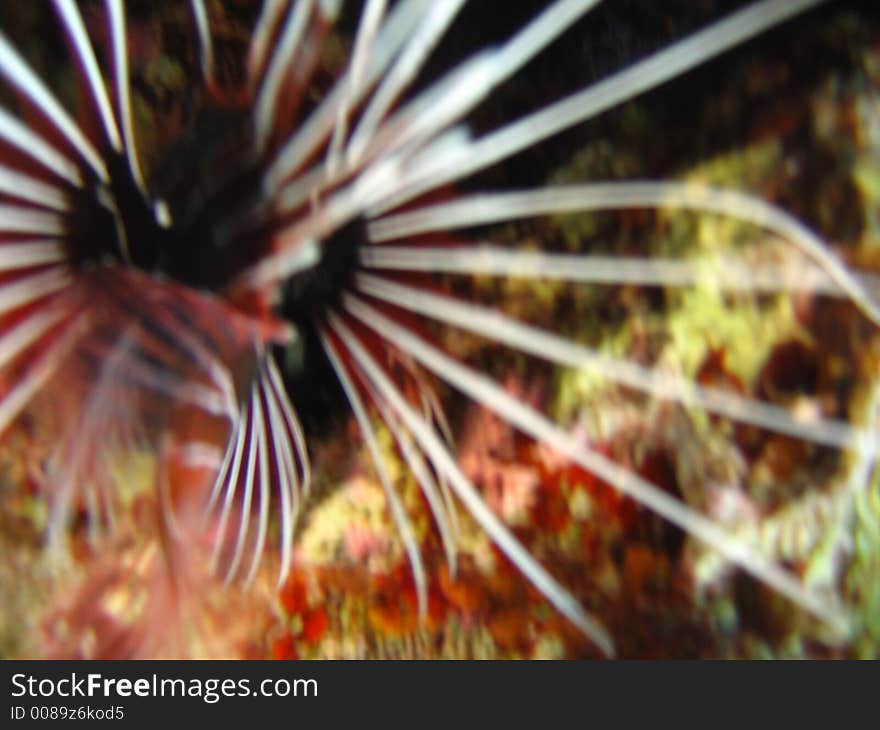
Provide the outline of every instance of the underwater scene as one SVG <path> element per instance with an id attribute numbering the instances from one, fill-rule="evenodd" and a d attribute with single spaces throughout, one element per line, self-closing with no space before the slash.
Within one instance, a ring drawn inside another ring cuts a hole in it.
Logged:
<path id="1" fill-rule="evenodd" d="M 57 0 L 0 6 L 0 658 L 185 658 L 308 659 L 879 658 L 880 654 L 880 109 L 880 8 L 869 2 L 802 0 L 566 0 L 496 3 L 480 0 L 179 0 Z"/>

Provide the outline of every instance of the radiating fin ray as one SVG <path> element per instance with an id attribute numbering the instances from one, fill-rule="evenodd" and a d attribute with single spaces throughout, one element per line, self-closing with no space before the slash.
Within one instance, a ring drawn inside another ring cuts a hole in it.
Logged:
<path id="1" fill-rule="evenodd" d="M 97 500 L 99 496 L 106 516 L 114 513 L 107 483 L 107 468 L 103 456 L 119 448 L 120 444 L 128 440 L 133 429 L 130 422 L 133 416 L 132 391 L 127 388 L 120 391 L 118 375 L 133 345 L 130 331 L 125 327 L 115 339 L 106 357 L 102 358 L 95 380 L 89 387 L 74 427 L 69 427 L 54 449 L 49 462 L 49 477 L 52 482 L 53 497 L 48 530 L 49 546 L 60 546 L 65 526 L 77 491 L 82 491 L 89 504 L 89 515 L 93 536 L 100 514 Z M 160 479 L 158 483 L 160 501 L 167 528 L 180 530 L 171 512 L 167 484 Z"/>
<path id="2" fill-rule="evenodd" d="M 243 555 L 251 519 L 251 507 L 254 490 L 254 485 L 258 467 L 259 425 L 262 420 L 262 408 L 258 394 L 256 382 L 251 387 L 249 402 L 249 439 L 247 455 L 245 461 L 244 481 L 238 531 L 233 555 L 225 575 L 225 582 L 229 583 L 237 573 Z"/>
<path id="3" fill-rule="evenodd" d="M 245 287 L 258 287 L 277 280 L 281 272 L 290 272 L 296 258 L 296 248 L 306 237 L 326 234 L 324 228 L 341 225 L 366 208 L 371 218 L 397 207 L 431 189 L 465 177 L 680 74 L 824 0 L 764 0 L 735 13 L 599 83 L 473 141 L 457 132 L 447 139 L 435 108 L 440 100 L 422 101 L 426 114 L 424 125 L 440 135 L 435 144 L 415 145 L 410 155 L 386 155 L 381 161 L 364 171 L 349 189 L 339 192 L 322 207 L 320 216 L 311 216 L 278 238 L 278 250 L 239 278 Z M 344 92 L 344 76 L 323 105 L 281 151 L 263 180 L 267 195 L 272 198 L 324 136 L 305 137 L 307 132 L 332 126 L 331 116 Z M 493 58 L 487 55 L 472 59 L 474 79 L 493 75 Z M 385 220 L 374 223 L 373 240 L 387 240 L 388 231 Z M 452 93 L 456 85 L 447 79 L 446 86 L 433 94 Z M 394 148 L 406 143 L 404 136 L 393 131 Z M 458 69 L 452 73 L 468 78 L 467 69 Z M 859 302 L 869 304 L 863 293 Z M 456 121 L 453 113 L 447 123 Z M 880 309 L 869 316 L 880 316 Z"/>
<path id="4" fill-rule="evenodd" d="M 863 449 L 876 440 L 874 433 L 862 432 L 845 422 L 825 419 L 808 422 L 798 421 L 784 408 L 715 388 L 701 386 L 681 376 L 644 367 L 627 360 L 611 357 L 537 327 L 525 324 L 492 309 L 366 275 L 358 275 L 358 289 L 364 293 L 408 310 L 445 322 L 559 365 L 601 373 L 604 379 L 662 398 L 674 400 L 737 420 L 808 441 L 840 449 Z"/>
<path id="5" fill-rule="evenodd" d="M 0 436 L 10 424 L 21 412 L 37 392 L 53 377 L 64 360 L 70 353 L 81 333 L 83 327 L 86 323 L 85 315 L 79 315 L 67 325 L 64 332 L 58 335 L 52 344 L 28 369 L 25 375 L 7 392 L 0 396 Z"/>
<path id="6" fill-rule="evenodd" d="M 781 209 L 756 197 L 735 191 L 679 182 L 634 181 L 563 186 L 534 190 L 469 196 L 451 203 L 429 206 L 376 221 L 369 226 L 369 234 L 372 241 L 379 242 L 434 231 L 476 226 L 548 214 L 639 208 L 665 208 L 684 209 L 724 215 L 765 228 L 798 248 L 817 263 L 852 299 L 861 310 L 876 323 L 880 325 L 880 307 L 846 267 L 812 231 Z"/>
<path id="7" fill-rule="evenodd" d="M 146 188 L 137 150 L 131 104 L 126 27 L 123 0 L 105 0 L 105 8 L 108 20 L 113 61 L 113 78 L 118 117 L 121 129 L 124 150 L 132 176 L 141 193 L 146 197 Z"/>
<path id="8" fill-rule="evenodd" d="M 255 90 L 261 79 L 266 65 L 266 59 L 273 36 L 284 10 L 287 5 L 287 0 L 264 0 L 261 11 L 254 29 L 251 34 L 251 40 L 249 45 L 247 62 L 248 76 L 248 82 L 252 92 Z"/>
<path id="9" fill-rule="evenodd" d="M 221 396 L 225 412 L 232 421 L 236 421 L 238 408 L 232 374 L 219 356 L 211 351 L 198 337 L 190 324 L 181 320 L 177 313 L 163 306 L 159 306 L 151 310 L 151 320 L 154 325 L 161 326 L 174 341 L 181 351 L 191 356 L 193 360 L 208 376 Z"/>
<path id="10" fill-rule="evenodd" d="M 215 83 L 215 65 L 213 43 L 211 34 L 209 17 L 203 0 L 190 0 L 190 6 L 193 17 L 199 49 L 199 59 L 202 76 L 206 86 L 210 89 Z"/>
<path id="11" fill-rule="evenodd" d="M 253 581 L 260 563 L 267 535 L 270 500 L 268 456 L 268 445 L 266 429 L 267 413 L 267 405 L 265 401 L 265 380 L 261 377 L 258 387 L 256 403 L 259 408 L 256 415 L 257 421 L 257 452 L 258 466 L 257 475 L 259 491 L 259 507 L 256 536 L 254 540 L 253 556 L 249 570 L 245 578 L 245 585 L 249 585 Z"/>
<path id="12" fill-rule="evenodd" d="M 4 272 L 52 264 L 59 264 L 63 262 L 66 256 L 64 248 L 61 244 L 55 241 L 19 241 L 12 243 L 0 243 L 0 272 Z"/>
<path id="13" fill-rule="evenodd" d="M 599 453 L 584 446 L 532 408 L 513 397 L 487 377 L 455 361 L 356 298 L 346 294 L 343 301 L 347 310 L 384 338 L 417 360 L 440 377 L 520 430 L 568 457 L 574 462 L 691 535 L 717 550 L 726 558 L 844 635 L 849 633 L 848 618 L 842 609 L 807 589 L 793 576 L 758 554 L 752 547 L 728 534 L 724 529 L 650 483 Z"/>
<path id="14" fill-rule="evenodd" d="M 101 157 L 76 124 L 9 42 L 0 32 L 0 73 L 35 105 L 89 165 L 102 181 L 107 182 L 109 178 L 106 167 Z M 15 120 L 4 111 L 0 109 L 0 137 L 4 137 L 20 150 L 76 186 L 80 186 L 82 181 L 77 167 L 67 158 L 45 142 L 42 138 L 28 131 L 24 136 L 20 129 L 16 129 Z"/>
<path id="15" fill-rule="evenodd" d="M 274 388 L 271 382 L 262 386 L 267 405 L 267 411 L 270 427 L 269 431 L 275 458 L 275 470 L 278 476 L 281 507 L 281 564 L 278 584 L 279 588 L 289 572 L 292 557 L 293 533 L 299 506 L 299 481 L 296 474 L 290 440 L 281 436 L 288 433 L 280 409 Z"/>
<path id="16" fill-rule="evenodd" d="M 361 399 L 327 333 L 322 331 L 321 340 L 328 357 L 341 384 L 353 411 L 370 454 L 394 520 L 403 541 L 413 575 L 417 593 L 420 617 L 424 618 L 427 613 L 427 580 L 417 541 L 404 507 L 392 484 L 367 413 L 363 406 Z"/>
<path id="17" fill-rule="evenodd" d="M 436 247 L 388 245 L 364 247 L 358 252 L 361 266 L 373 269 L 475 276 L 488 275 L 509 278 L 523 278 L 595 284 L 671 287 L 689 287 L 707 283 L 713 288 L 725 291 L 805 293 L 847 298 L 847 293 L 827 273 L 812 262 L 786 261 L 782 263 L 763 262 L 756 264 L 736 255 L 688 259 L 651 256 L 611 256 L 583 253 L 572 254 L 513 249 L 488 243 Z M 880 291 L 880 284 L 873 275 L 852 271 L 853 275 L 867 291 Z"/>
<path id="18" fill-rule="evenodd" d="M 0 192 L 60 213 L 64 213 L 70 211 L 70 203 L 63 190 L 54 185 L 41 181 L 7 166 L 0 165 Z"/>
<path id="19" fill-rule="evenodd" d="M 387 0 L 368 0 L 361 15 L 347 74 L 347 88 L 337 109 L 336 118 L 326 161 L 327 176 L 331 178 L 341 166 L 341 150 L 348 130 L 349 116 L 356 99 L 360 97 L 360 92 L 365 82 L 366 70 L 375 42 L 377 31 L 386 12 Z"/>
<path id="20" fill-rule="evenodd" d="M 0 106 L 0 139 L 28 157 L 61 179 L 78 188 L 82 187 L 83 179 L 76 164 L 69 158 L 47 143 L 44 139 L 33 132 L 20 121 Z M 0 68 L 2 68 L 2 58 L 0 58 Z"/>
<path id="21" fill-rule="evenodd" d="M 227 416 L 226 402 L 222 395 L 214 390 L 194 381 L 182 374 L 169 371 L 160 364 L 153 364 L 131 350 L 120 356 L 119 376 L 136 385 L 167 397 L 196 406 L 209 415 Z M 94 350 L 100 359 L 104 356 L 104 349 L 96 344 L 91 344 L 87 349 Z"/>
<path id="22" fill-rule="evenodd" d="M 221 494 L 225 495 L 222 508 L 220 529 L 218 531 L 218 543 L 222 538 L 226 522 L 226 515 L 229 509 L 230 490 L 234 493 L 237 483 L 243 446 L 249 426 L 249 402 L 246 401 L 239 417 L 233 424 L 224 454 L 223 464 L 218 472 L 208 500 L 205 507 L 205 517 L 213 510 Z"/>
<path id="23" fill-rule="evenodd" d="M 0 315 L 36 301 L 65 288 L 70 284 L 72 280 L 68 272 L 61 267 L 54 267 L 49 269 L 0 285 Z"/>
<path id="24" fill-rule="evenodd" d="M 472 142 L 463 142 L 453 154 L 449 149 L 425 162 L 398 181 L 399 194 L 390 196 L 374 213 L 395 208 L 427 191 L 456 180 L 464 178 L 562 131 L 591 118 L 700 65 L 729 49 L 827 0 L 764 0 L 748 6 L 711 25 L 600 81 L 555 103 L 549 104 Z"/>
<path id="25" fill-rule="evenodd" d="M 586 613 L 574 597 L 547 572 L 517 540 L 509 530 L 487 506 L 474 487 L 461 471 L 434 431 L 409 405 L 359 342 L 338 316 L 331 314 L 329 320 L 332 328 L 381 395 L 399 415 L 436 467 L 444 473 L 469 512 L 499 548 L 540 592 L 564 615 L 568 618 L 607 655 L 612 656 L 614 652 L 613 640 L 603 626 L 594 618 Z"/>
<path id="26" fill-rule="evenodd" d="M 304 495 L 308 494 L 311 481 L 311 470 L 305 438 L 302 427 L 288 398 L 278 370 L 273 358 L 268 358 L 267 368 L 271 384 L 274 390 L 277 401 L 281 407 L 281 412 L 289 430 L 293 437 L 293 441 L 297 452 L 298 460 L 301 471 L 301 488 Z"/>
<path id="27" fill-rule="evenodd" d="M 336 119 L 337 110 L 348 90 L 348 74 L 343 74 L 328 93 L 320 104 L 282 147 L 270 165 L 264 177 L 264 189 L 269 197 L 273 197 L 283 183 L 297 172 L 304 161 L 324 143 L 332 132 Z M 392 11 L 383 26 L 375 45 L 376 51 L 366 72 L 361 88 L 369 89 L 395 56 L 418 21 L 429 6 L 428 0 L 402 0 Z M 356 98 L 350 103 L 358 103 L 360 99 Z"/>
<path id="28" fill-rule="evenodd" d="M 61 307 L 49 305 L 30 315 L 13 327 L 3 332 L 0 336 L 0 369 L 24 352 L 66 316 Z"/>
<path id="29" fill-rule="evenodd" d="M 0 232 L 44 236 L 59 236 L 67 232 L 67 225 L 64 217 L 55 212 L 36 210 L 31 208 L 13 205 L 0 205 Z"/>
<path id="30" fill-rule="evenodd" d="M 387 154 L 412 143 L 423 143 L 457 122 L 483 101 L 492 90 L 540 52 L 560 34 L 596 5 L 601 0 L 556 0 L 498 49 L 488 49 L 461 63 L 445 76 L 406 105 L 376 132 L 373 147 Z"/>
<path id="31" fill-rule="evenodd" d="M 451 576 L 455 578 L 457 571 L 457 559 L 456 536 L 447 507 L 435 481 L 425 463 L 423 455 L 413 443 L 408 433 L 403 430 L 403 426 L 377 393 L 374 388 L 369 386 L 371 397 L 384 422 L 391 432 L 400 453 L 418 483 L 431 511 L 440 534 Z"/>
<path id="32" fill-rule="evenodd" d="M 438 2 L 433 5 L 388 74 L 385 75 L 378 89 L 372 96 L 352 135 L 346 150 L 346 162 L 350 167 L 358 160 L 369 142 L 373 137 L 377 127 L 402 92 L 415 77 L 442 36 L 463 5 L 465 0 L 449 0 L 445 2 Z"/>
<path id="33" fill-rule="evenodd" d="M 105 135 L 113 151 L 122 153 L 122 142 L 103 79 L 93 49 L 76 3 L 72 0 L 53 0 L 56 11 L 61 20 L 84 74 L 87 87 Z"/>
<path id="34" fill-rule="evenodd" d="M 222 549 L 226 546 L 226 532 L 228 520 L 232 511 L 233 503 L 238 487 L 239 481 L 243 480 L 243 495 L 247 490 L 247 484 L 249 477 L 248 469 L 252 466 L 252 453 L 255 447 L 255 436 L 253 432 L 253 393 L 250 393 L 245 402 L 244 411 L 239 421 L 239 427 L 236 432 L 236 444 L 231 469 L 223 486 L 224 496 L 214 549 L 211 562 L 212 570 L 216 570 Z M 236 541 L 236 553 L 240 547 L 242 531 L 246 530 L 249 515 L 241 510 L 238 534 Z M 225 582 L 230 582 L 238 565 L 230 563 L 225 574 Z M 241 470 L 246 441 L 248 454 L 244 458 L 244 474 Z"/>
<path id="35" fill-rule="evenodd" d="M 275 110 L 283 81 L 289 70 L 290 64 L 309 26 L 309 20 L 314 10 L 315 4 L 314 0 L 299 0 L 290 7 L 287 20 L 284 24 L 276 47 L 273 51 L 257 97 L 255 113 L 255 123 L 258 149 L 264 149 L 272 133 L 275 116 Z"/>

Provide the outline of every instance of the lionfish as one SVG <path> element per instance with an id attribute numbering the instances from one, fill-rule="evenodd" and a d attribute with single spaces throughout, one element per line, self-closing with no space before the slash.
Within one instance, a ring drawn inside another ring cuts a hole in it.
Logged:
<path id="1" fill-rule="evenodd" d="M 536 188 L 486 189 L 478 176 L 819 6 L 821 0 L 761 0 L 741 7 L 581 88 L 478 128 L 471 119 L 563 37 L 579 32 L 601 8 L 598 0 L 549 1 L 505 37 L 461 51 L 454 40 L 469 9 L 462 0 L 367 0 L 356 10 L 337 0 L 264 0 L 235 74 L 225 69 L 210 2 L 194 0 L 179 9 L 189 14 L 197 67 L 192 102 L 157 159 L 139 146 L 130 67 L 135 51 L 123 1 L 51 2 L 73 68 L 75 91 L 54 94 L 24 55 L 19 39 L 0 33 L 0 72 L 7 92 L 0 110 L 0 323 L 0 430 L 8 444 L 37 402 L 53 436 L 40 462 L 37 490 L 47 498 L 46 548 L 62 556 L 71 530 L 86 531 L 98 561 L 125 510 L 134 510 L 119 464 L 145 451 L 155 455 L 153 486 L 157 508 L 146 517 L 160 547 L 129 570 L 159 570 L 170 587 L 165 598 L 199 590 L 196 575 L 206 572 L 245 587 L 258 575 L 270 542 L 278 541 L 279 586 L 292 570 L 296 529 L 309 494 L 314 437 L 295 409 L 328 374 L 338 382 L 360 432 L 407 559 L 421 616 L 428 610 L 428 574 L 409 508 L 396 489 L 383 439 L 388 440 L 422 493 L 453 576 L 458 558 L 460 507 L 539 593 L 604 655 L 615 655 L 612 634 L 517 537 L 456 457 L 455 433 L 444 410 L 453 391 L 550 452 L 704 544 L 721 563 L 746 573 L 822 623 L 837 637 L 848 634 L 848 613 L 831 585 L 815 586 L 777 556 L 768 557 L 755 535 L 675 494 L 504 384 L 454 343 L 469 336 L 562 368 L 592 374 L 635 394 L 708 414 L 714 420 L 837 451 L 853 460 L 850 494 L 871 481 L 877 438 L 870 411 L 861 427 L 846 415 L 750 395 L 722 374 L 716 381 L 610 354 L 479 299 L 465 282 L 494 280 L 605 286 L 695 287 L 707 274 L 698 261 L 528 247 L 491 238 L 501 224 L 594 212 L 683 210 L 741 222 L 788 247 L 784 262 L 727 260 L 713 281 L 724 292 L 837 298 L 848 302 L 853 316 L 880 325 L 880 311 L 866 277 L 852 270 L 817 233 L 775 204 L 742 192 L 698 183 L 653 179 L 540 183 Z M 350 47 L 330 74 L 328 62 L 336 23 L 349 24 Z M 149 653 L 143 636 L 110 641 L 110 654 Z M 105 586 L 98 578 L 83 600 L 95 600 Z"/>

